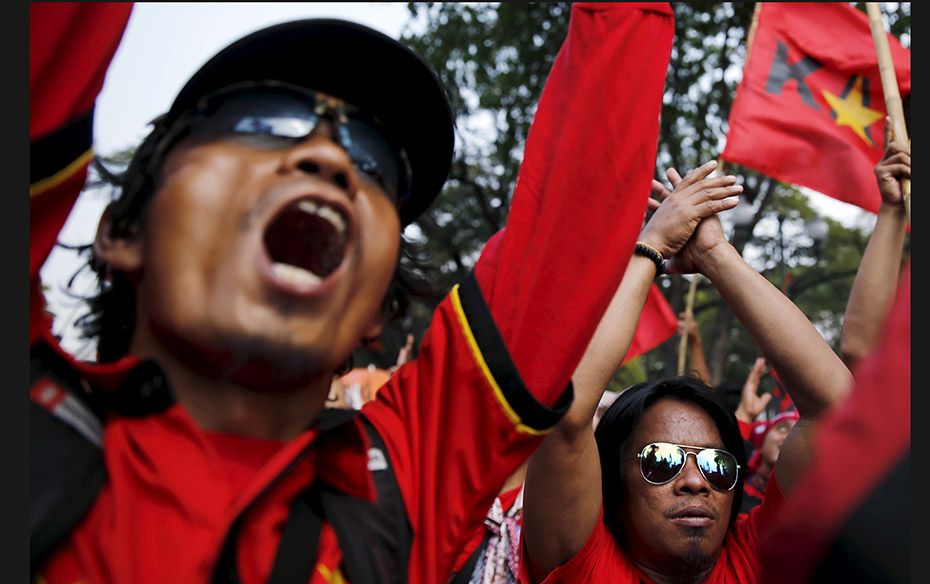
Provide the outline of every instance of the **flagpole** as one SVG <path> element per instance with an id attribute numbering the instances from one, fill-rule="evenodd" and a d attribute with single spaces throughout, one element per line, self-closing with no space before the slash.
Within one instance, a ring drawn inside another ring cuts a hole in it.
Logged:
<path id="1" fill-rule="evenodd" d="M 879 69 L 887 112 L 892 119 L 895 142 L 909 143 L 903 110 L 902 101 L 900 97 L 893 60 L 891 54 L 879 4 L 875 2 L 865 2 L 868 14 L 871 30 L 878 58 Z M 903 178 L 901 182 L 902 195 L 908 221 L 910 224 L 910 179 Z"/>
<path id="2" fill-rule="evenodd" d="M 685 307 L 686 319 L 693 319 L 693 307 L 695 299 L 697 284 L 701 274 L 694 274 L 691 280 Z M 677 375 L 683 375 L 685 370 L 685 364 L 687 349 L 687 344 L 690 333 L 686 330 L 682 335 L 680 341 L 678 358 Z"/>

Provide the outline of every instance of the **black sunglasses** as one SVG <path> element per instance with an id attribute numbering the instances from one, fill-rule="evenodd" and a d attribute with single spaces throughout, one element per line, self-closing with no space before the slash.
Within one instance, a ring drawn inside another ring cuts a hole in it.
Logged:
<path id="1" fill-rule="evenodd" d="M 646 445 L 637 456 L 643 478 L 652 485 L 660 485 L 670 482 L 681 473 L 689 455 L 694 455 L 698 467 L 704 479 L 716 490 L 725 492 L 733 489 L 737 483 L 740 467 L 735 456 L 725 450 L 660 442 L 654 442 Z"/>
<path id="2" fill-rule="evenodd" d="M 323 119 L 328 120 L 334 128 L 334 139 L 347 153 L 357 171 L 373 180 L 400 206 L 410 197 L 411 171 L 406 154 L 391 138 L 389 133 L 377 119 L 338 98 L 310 89 L 274 81 L 236 83 L 201 98 L 189 115 L 188 134 L 192 136 L 232 137 L 260 149 L 278 149 L 287 148 L 306 139 Z"/>

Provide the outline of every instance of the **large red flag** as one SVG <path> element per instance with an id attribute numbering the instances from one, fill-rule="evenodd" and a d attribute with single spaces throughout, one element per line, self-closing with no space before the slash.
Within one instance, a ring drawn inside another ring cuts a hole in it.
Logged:
<path id="1" fill-rule="evenodd" d="M 763 3 L 750 55 L 729 116 L 729 131 L 722 159 L 747 166 L 779 180 L 807 187 L 876 213 L 881 201 L 873 170 L 883 151 L 885 106 L 875 48 L 867 16 L 846 3 Z M 908 95 L 910 88 L 910 52 L 889 34 L 889 42 L 901 95 Z"/>

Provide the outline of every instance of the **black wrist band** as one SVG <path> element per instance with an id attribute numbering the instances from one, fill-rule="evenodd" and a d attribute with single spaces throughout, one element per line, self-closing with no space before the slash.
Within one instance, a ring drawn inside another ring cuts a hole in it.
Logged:
<path id="1" fill-rule="evenodd" d="M 650 246 L 641 242 L 636 242 L 634 250 L 635 254 L 649 259 L 655 263 L 656 267 L 656 277 L 665 273 L 667 261 L 657 250 Z"/>

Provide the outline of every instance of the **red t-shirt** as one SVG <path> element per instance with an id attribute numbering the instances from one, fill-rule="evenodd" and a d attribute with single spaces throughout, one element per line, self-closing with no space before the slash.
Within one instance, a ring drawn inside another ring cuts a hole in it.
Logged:
<path id="1" fill-rule="evenodd" d="M 416 360 L 401 367 L 362 412 L 384 438 L 414 535 L 407 574 L 410 582 L 444 582 L 457 557 L 482 520 L 504 480 L 525 460 L 568 405 L 565 387 L 624 272 L 644 215 L 654 164 L 661 98 L 675 24 L 668 3 L 575 3 L 568 34 L 543 91 L 530 133 L 497 265 L 479 261 L 474 277 L 453 290 L 437 308 Z M 237 524 L 238 569 L 244 584 L 266 581 L 291 500 L 318 477 L 350 495 L 372 497 L 367 440 L 359 419 L 323 445 L 313 429 L 278 447 L 261 444 L 247 461 L 229 459 L 229 450 L 197 426 L 182 407 L 177 405 L 143 416 L 108 418 L 102 438 L 108 482 L 85 517 L 39 571 L 48 584 L 87 582 L 206 582 L 230 527 Z M 30 214 L 45 229 L 31 231 L 33 292 L 39 292 L 38 268 L 65 217 L 43 213 L 39 197 L 71 205 L 76 192 L 57 187 L 32 196 Z M 330 525 L 324 523 L 311 583 L 343 581 L 340 549 Z M 87 52 L 63 51 L 49 67 L 99 67 L 111 54 L 89 64 L 81 62 Z M 73 39 L 93 44 L 95 18 L 70 31 Z M 49 33 L 33 8 L 31 38 Z M 34 319 L 31 340 L 49 339 Z M 94 3 L 81 9 L 93 12 L 107 6 Z M 66 95 L 67 84 L 54 90 Z M 31 105 L 41 103 L 33 91 Z M 584 281 L 597 286 L 569 285 Z M 560 335 L 550 334 L 556 322 Z"/>
<path id="2" fill-rule="evenodd" d="M 785 501 L 773 474 L 770 480 L 765 501 L 748 514 L 739 516 L 725 538 L 718 560 L 705 582 L 709 584 L 743 584 L 759 581 L 760 577 L 758 548 L 761 534 L 770 528 Z M 571 560 L 553 570 L 544 580 L 543 584 L 568 584 L 587 583 L 636 584 L 653 582 L 637 569 L 611 534 L 604 523 L 601 515 L 584 546 Z M 524 569 L 521 574 L 521 582 L 529 581 Z"/>

